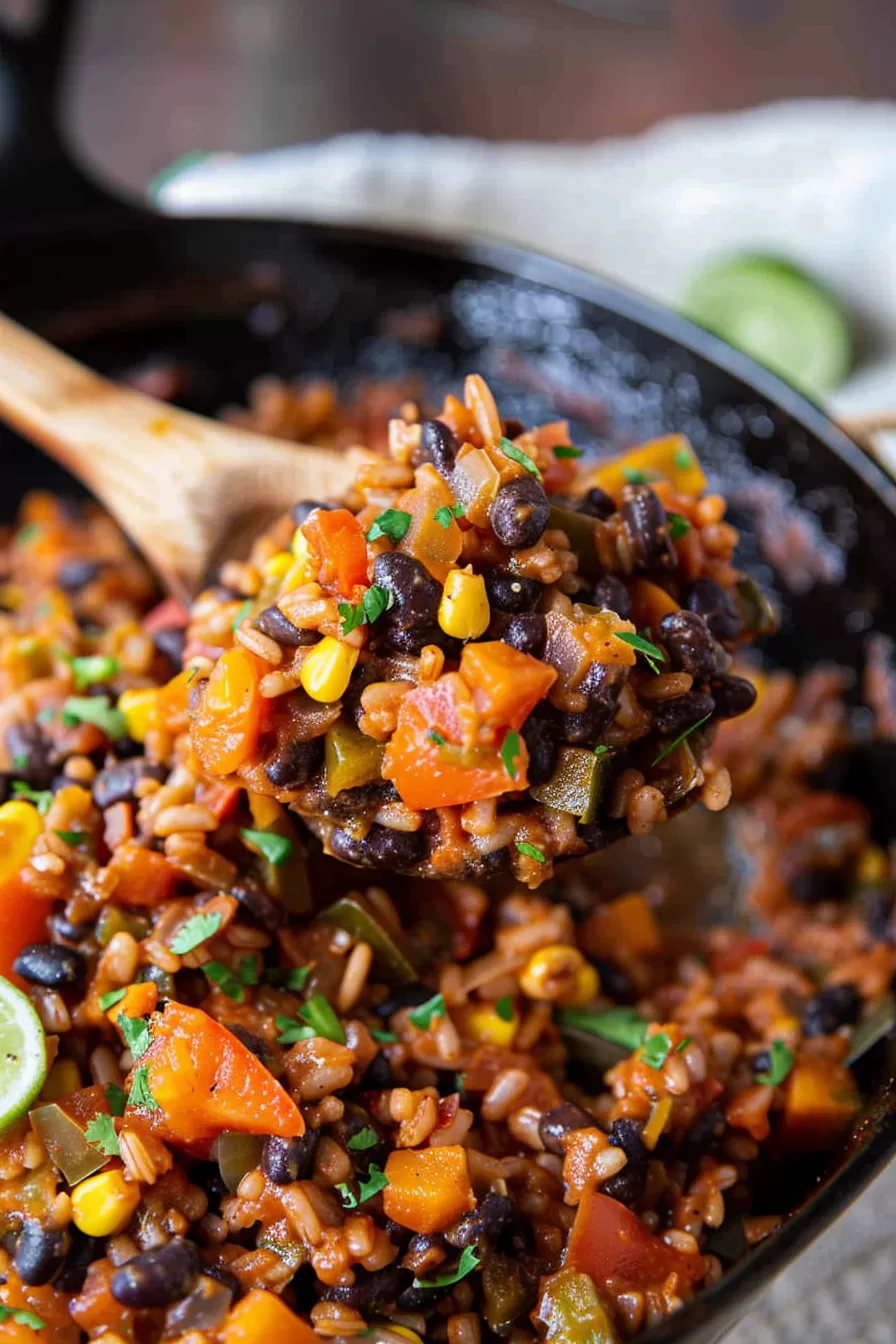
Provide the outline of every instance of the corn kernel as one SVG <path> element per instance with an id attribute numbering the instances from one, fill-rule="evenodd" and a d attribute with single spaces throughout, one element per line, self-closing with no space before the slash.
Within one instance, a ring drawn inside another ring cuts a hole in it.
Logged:
<path id="1" fill-rule="evenodd" d="M 340 699 L 347 689 L 351 675 L 359 656 L 359 650 L 330 636 L 325 636 L 312 650 L 302 665 L 300 676 L 301 684 L 312 699 L 325 703 L 331 703 Z"/>
<path id="2" fill-rule="evenodd" d="M 0 883 L 4 883 L 14 878 L 29 860 L 34 843 L 43 830 L 43 821 L 34 804 L 18 799 L 0 805 Z"/>
<path id="3" fill-rule="evenodd" d="M 479 1043 L 493 1045 L 500 1048 L 510 1048 L 519 1024 L 518 1014 L 514 1011 L 509 1022 L 502 1019 L 493 1006 L 485 1004 L 473 1004 L 468 1007 L 462 1016 L 462 1024 L 465 1032 Z"/>
<path id="4" fill-rule="evenodd" d="M 76 1062 L 70 1059 L 62 1059 L 55 1062 L 48 1075 L 40 1094 L 41 1102 L 54 1102 L 81 1088 L 81 1080 L 80 1071 Z"/>
<path id="5" fill-rule="evenodd" d="M 116 1235 L 125 1228 L 139 1205 L 140 1199 L 140 1187 L 127 1181 L 122 1170 L 116 1169 L 90 1177 L 76 1185 L 71 1194 L 72 1218 L 76 1227 L 86 1235 L 96 1237 L 106 1237 Z"/>
<path id="6" fill-rule="evenodd" d="M 117 707 L 124 715 L 129 736 L 138 742 L 144 742 L 148 731 L 155 726 L 155 719 L 158 694 L 157 688 L 128 689 L 119 696 Z"/>
<path id="7" fill-rule="evenodd" d="M 296 559 L 289 551 L 281 551 L 273 556 L 264 566 L 264 572 L 266 576 L 277 579 L 282 579 L 294 565 Z"/>
<path id="8" fill-rule="evenodd" d="M 296 559 L 303 560 L 308 560 L 310 553 L 309 544 L 301 527 L 297 527 L 292 538 L 290 547 L 292 554 Z"/>
<path id="9" fill-rule="evenodd" d="M 887 881 L 889 873 L 889 864 L 888 857 L 884 850 L 875 845 L 868 845 L 862 851 L 859 857 L 856 874 L 857 881 L 861 884 L 874 885 L 882 884 Z"/>
<path id="10" fill-rule="evenodd" d="M 438 612 L 438 623 L 445 633 L 458 639 L 475 639 L 484 633 L 490 623 L 490 609 L 486 593 L 484 578 L 468 570 L 454 569 L 447 575 Z"/>
<path id="11" fill-rule="evenodd" d="M 421 1337 L 414 1331 L 408 1327 L 400 1325 L 396 1325 L 389 1323 L 389 1334 L 396 1334 L 401 1336 L 408 1340 L 413 1344 L 423 1344 Z"/>
<path id="12" fill-rule="evenodd" d="M 566 1003 L 571 1002 L 577 991 L 580 974 L 586 963 L 580 951 L 572 946 L 555 944 L 540 949 L 532 955 L 519 977 L 520 988 L 530 999 Z"/>
<path id="13" fill-rule="evenodd" d="M 589 963 L 585 963 L 579 969 L 576 975 L 574 992 L 562 1001 L 569 1006 L 580 1007 L 590 1003 L 598 993 L 600 986 L 600 982 L 598 973 L 594 966 Z"/>

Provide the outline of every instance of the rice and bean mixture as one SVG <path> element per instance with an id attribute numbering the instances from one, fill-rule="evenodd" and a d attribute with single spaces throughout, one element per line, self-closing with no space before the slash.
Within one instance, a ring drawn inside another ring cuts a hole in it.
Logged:
<path id="1" fill-rule="evenodd" d="M 300 506 L 186 611 L 158 598 L 140 562 L 97 508 L 34 495 L 0 540 L 0 972 L 24 989 L 41 1019 L 49 1072 L 30 1109 L 0 1134 L 0 1340 L 65 1344 L 299 1344 L 364 1337 L 378 1343 L 566 1340 L 621 1344 L 679 1307 L 777 1226 L 756 1174 L 838 1145 L 862 1103 L 846 1059 L 886 998 L 895 969 L 892 860 L 870 840 L 870 818 L 854 799 L 810 788 L 809 778 L 850 741 L 839 673 L 746 673 L 738 647 L 768 624 L 767 606 L 731 564 L 735 539 L 688 446 L 677 438 L 631 452 L 573 505 L 579 462 L 563 425 L 529 431 L 499 422 L 482 380 L 427 422 L 413 405 L 368 437 L 389 454 L 358 450 L 358 483 L 346 509 Z M 645 891 L 614 886 L 604 869 L 551 863 L 651 826 L 687 800 L 722 809 L 734 787 L 752 868 L 750 932 L 720 927 L 685 935 L 664 923 L 662 874 Z M 337 645 L 352 664 L 338 695 L 325 697 L 309 659 Z M 332 401 L 318 389 L 295 399 L 296 438 L 310 396 L 333 438 L 346 432 Z M 478 585 L 463 628 L 440 616 L 450 584 Z M 504 535 L 543 516 L 547 491 L 569 524 Z M 475 787 L 473 797 L 404 795 L 418 775 L 422 788 Z M 335 537 L 351 537 L 359 569 L 345 580 Z M 472 457 L 470 480 L 493 485 L 490 512 L 457 472 Z M 391 871 L 354 874 L 326 854 Z M 408 771 L 393 743 L 413 729 Z"/>

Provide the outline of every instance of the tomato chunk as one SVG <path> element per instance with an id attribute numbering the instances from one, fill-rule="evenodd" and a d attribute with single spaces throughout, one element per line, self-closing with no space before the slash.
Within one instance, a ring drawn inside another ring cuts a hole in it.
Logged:
<path id="1" fill-rule="evenodd" d="M 592 1188 L 587 1191 L 579 1205 L 569 1242 L 565 1264 L 588 1274 L 598 1288 L 612 1286 L 614 1291 L 643 1291 L 660 1285 L 673 1273 L 678 1275 L 682 1286 L 694 1286 L 705 1273 L 703 1256 L 675 1250 L 649 1231 L 638 1217 L 622 1204 Z"/>
<path id="2" fill-rule="evenodd" d="M 336 589 L 344 597 L 353 598 L 355 586 L 367 585 L 368 558 L 366 541 L 363 530 L 354 515 L 345 509 L 327 510 L 316 508 L 302 526 L 302 530 L 312 550 L 320 561 L 319 581 L 322 587 L 329 590 Z"/>

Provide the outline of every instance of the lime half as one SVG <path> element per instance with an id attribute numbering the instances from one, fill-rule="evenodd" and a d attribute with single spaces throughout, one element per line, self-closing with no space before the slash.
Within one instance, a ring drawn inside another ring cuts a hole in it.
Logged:
<path id="1" fill-rule="evenodd" d="M 691 281 L 682 306 L 687 315 L 816 399 L 840 384 L 848 373 L 851 360 L 850 335 L 845 317 L 831 296 L 807 275 L 787 262 L 766 255 L 740 255 L 718 260 L 701 269 Z"/>
<path id="2" fill-rule="evenodd" d="M 47 1073 L 46 1045 L 44 1031 L 38 1015 L 26 995 L 4 978 L 0 976 L 0 1134 L 20 1118 L 40 1091 Z"/>

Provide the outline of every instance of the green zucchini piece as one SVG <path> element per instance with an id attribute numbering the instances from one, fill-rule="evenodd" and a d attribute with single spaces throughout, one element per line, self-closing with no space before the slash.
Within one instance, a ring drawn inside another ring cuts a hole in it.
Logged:
<path id="1" fill-rule="evenodd" d="M 603 800 L 612 771 L 614 752 L 609 750 L 598 753 L 584 748 L 564 746 L 559 750 L 553 774 L 545 783 L 529 789 L 531 796 L 544 805 L 575 815 L 582 822 L 593 821 Z"/>

